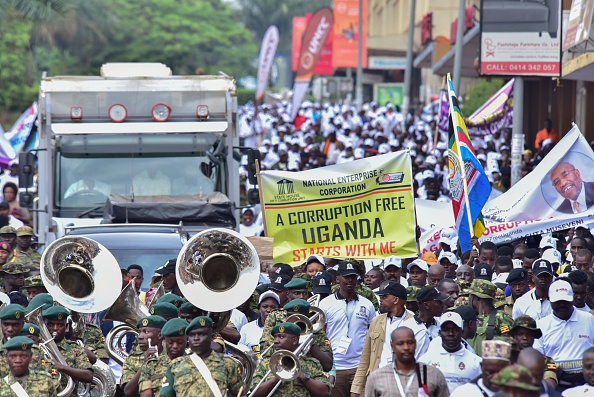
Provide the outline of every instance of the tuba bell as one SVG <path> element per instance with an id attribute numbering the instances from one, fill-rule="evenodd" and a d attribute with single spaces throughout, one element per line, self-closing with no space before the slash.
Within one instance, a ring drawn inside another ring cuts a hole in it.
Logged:
<path id="1" fill-rule="evenodd" d="M 231 310 L 248 299 L 252 294 L 258 282 L 260 270 L 260 262 L 255 248 L 250 241 L 236 232 L 226 229 L 213 228 L 199 233 L 192 237 L 184 246 L 178 255 L 176 267 L 176 278 L 178 286 L 183 295 L 195 306 L 209 313 L 211 317 L 221 316 L 216 322 L 215 331 L 219 331 L 227 325 Z M 249 350 L 225 341 L 230 357 L 237 362 L 242 370 L 242 378 L 245 384 L 250 384 L 256 364 L 255 355 Z"/>

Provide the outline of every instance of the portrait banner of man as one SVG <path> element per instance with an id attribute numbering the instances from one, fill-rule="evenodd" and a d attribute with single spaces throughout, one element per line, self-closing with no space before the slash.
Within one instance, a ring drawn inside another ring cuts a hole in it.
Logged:
<path id="1" fill-rule="evenodd" d="M 581 154 L 570 153 L 557 164 L 552 170 L 549 175 L 550 182 L 558 195 L 554 203 L 547 201 L 556 211 L 564 213 L 580 213 L 585 211 L 594 205 L 594 178 L 589 181 L 583 178 L 592 172 L 592 167 L 594 164 L 594 160 Z M 543 196 L 548 200 L 548 193 L 550 193 L 544 184 L 542 184 Z M 556 204 L 561 200 L 560 204 Z"/>

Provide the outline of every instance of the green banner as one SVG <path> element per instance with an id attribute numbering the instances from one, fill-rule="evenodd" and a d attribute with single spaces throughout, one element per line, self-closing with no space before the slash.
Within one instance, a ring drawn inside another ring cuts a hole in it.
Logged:
<path id="1" fill-rule="evenodd" d="M 264 210 L 268 236 L 274 238 L 274 261 L 297 265 L 313 254 L 329 257 L 362 259 L 383 258 L 394 255 L 402 258 L 418 256 L 415 238 L 415 217 L 413 200 L 411 156 L 407 150 L 301 172 L 261 171 L 261 185 Z"/>

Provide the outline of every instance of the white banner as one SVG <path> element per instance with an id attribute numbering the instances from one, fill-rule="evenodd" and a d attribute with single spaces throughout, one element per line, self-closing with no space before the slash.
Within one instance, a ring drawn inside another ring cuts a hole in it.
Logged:
<path id="1" fill-rule="evenodd" d="M 260 50 L 257 75 L 256 103 L 260 103 L 262 99 L 269 77 L 271 68 L 276 52 L 277 47 L 279 40 L 279 32 L 276 26 L 272 25 L 267 30 L 263 38 Z"/>

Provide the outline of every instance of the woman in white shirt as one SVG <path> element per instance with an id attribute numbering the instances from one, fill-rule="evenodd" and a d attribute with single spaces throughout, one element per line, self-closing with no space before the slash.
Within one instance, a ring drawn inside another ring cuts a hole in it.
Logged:
<path id="1" fill-rule="evenodd" d="M 255 320 L 250 322 L 242 327 L 240 333 L 241 337 L 239 344 L 243 345 L 250 349 L 259 357 L 260 341 L 267 316 L 274 310 L 278 310 L 280 306 L 280 299 L 276 293 L 272 291 L 266 291 L 260 295 L 258 308 L 259 310 L 258 318 Z"/>

